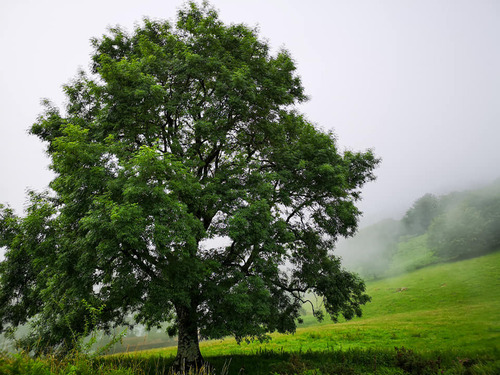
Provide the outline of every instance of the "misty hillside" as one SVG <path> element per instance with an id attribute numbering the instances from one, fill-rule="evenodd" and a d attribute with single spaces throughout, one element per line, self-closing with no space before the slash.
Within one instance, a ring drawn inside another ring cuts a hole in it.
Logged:
<path id="1" fill-rule="evenodd" d="M 500 179 L 483 188 L 438 196 L 428 193 L 416 200 L 401 220 L 387 219 L 362 229 L 352 238 L 338 242 L 336 253 L 341 256 L 345 267 L 358 273 L 366 279 L 376 279 L 404 273 L 436 263 L 471 258 L 492 252 L 500 248 Z"/>

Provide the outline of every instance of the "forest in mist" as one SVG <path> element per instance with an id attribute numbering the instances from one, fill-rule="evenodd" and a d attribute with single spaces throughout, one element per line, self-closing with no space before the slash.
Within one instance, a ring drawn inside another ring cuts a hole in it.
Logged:
<path id="1" fill-rule="evenodd" d="M 345 267 L 358 273 L 367 280 L 377 279 L 412 271 L 434 263 L 460 260 L 483 255 L 496 250 L 500 247 L 500 178 L 494 182 L 481 188 L 458 192 L 454 192 L 439 196 L 429 193 L 417 199 L 400 220 L 386 219 L 361 229 L 354 237 L 340 240 L 335 251 L 337 255 L 341 256 Z"/>

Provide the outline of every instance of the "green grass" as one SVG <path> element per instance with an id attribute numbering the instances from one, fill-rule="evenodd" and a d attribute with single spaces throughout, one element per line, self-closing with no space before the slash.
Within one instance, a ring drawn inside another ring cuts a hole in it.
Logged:
<path id="1" fill-rule="evenodd" d="M 206 341 L 201 343 L 202 354 L 217 370 L 229 365 L 229 374 L 300 374 L 304 375 L 343 374 L 486 374 L 499 374 L 500 369 L 500 251 L 486 256 L 454 263 L 438 264 L 403 275 L 367 283 L 368 294 L 372 296 L 372 302 L 365 307 L 363 317 L 335 324 L 327 320 L 319 323 L 310 315 L 304 316 L 304 322 L 293 335 L 271 334 L 272 340 L 266 343 L 237 344 L 233 339 Z M 60 365 L 57 372 L 28 372 L 35 374 L 93 374 L 98 373 L 121 374 L 154 374 L 167 373 L 176 353 L 175 346 L 107 357 L 93 363 L 79 362 L 80 369 L 71 372 L 67 364 Z M 12 367 L 15 363 L 11 358 L 4 357 L 4 368 L 0 356 L 0 373 L 12 374 L 24 372 L 6 371 L 7 365 Z M 25 366 L 35 366 L 27 359 L 18 360 L 18 364 Z"/>
<path id="2" fill-rule="evenodd" d="M 21 353 L 10 355 L 0 353 L 0 375 L 93 375 L 97 374 L 106 375 L 136 375 L 136 370 L 141 370 L 137 365 L 133 366 L 125 366 L 118 363 L 103 362 L 98 360 L 83 356 L 60 358 L 50 356 L 34 359 L 25 353 Z"/>
<path id="3" fill-rule="evenodd" d="M 266 343 L 237 344 L 234 339 L 229 339 L 201 342 L 201 353 L 212 362 L 240 358 L 246 358 L 246 362 L 262 364 L 255 371 L 265 374 L 280 355 L 290 359 L 290 353 L 321 353 L 325 356 L 352 351 L 361 356 L 363 352 L 375 356 L 394 356 L 394 347 L 411 348 L 422 356 L 447 357 L 451 363 L 453 358 L 485 356 L 498 365 L 500 346 L 500 251 L 486 256 L 454 263 L 438 264 L 403 275 L 368 283 L 366 288 L 373 301 L 364 308 L 364 317 L 334 324 L 326 320 L 319 323 L 310 315 L 304 316 L 304 322 L 293 335 L 271 334 L 272 340 Z M 132 353 L 133 356 L 144 358 L 161 356 L 165 357 L 176 356 L 176 347 Z M 267 361 L 263 353 L 272 353 Z"/>
<path id="4" fill-rule="evenodd" d="M 392 257 L 390 265 L 385 274 L 386 277 L 397 275 L 408 272 L 428 266 L 435 263 L 439 262 L 439 258 L 434 253 L 428 246 L 428 235 L 425 234 L 415 237 L 406 238 L 406 240 L 400 239 L 397 244 L 396 251 Z"/>
<path id="5" fill-rule="evenodd" d="M 368 294 L 372 297 L 372 302 L 365 307 L 363 317 L 347 322 L 333 323 L 327 320 L 319 324 L 311 315 L 304 316 L 304 322 L 293 335 L 271 334 L 272 340 L 267 343 L 236 344 L 235 339 L 201 342 L 201 351 L 206 356 L 241 354 L 253 354 L 265 350 L 293 352 L 297 351 L 364 348 L 381 349 L 392 349 L 396 346 L 405 346 L 421 351 L 433 351 L 448 350 L 471 353 L 489 352 L 496 353 L 500 352 L 500 252 L 460 262 L 434 265 L 400 276 L 372 282 L 367 285 Z M 143 351 L 141 355 L 161 354 L 166 355 L 175 355 L 176 347 Z"/>

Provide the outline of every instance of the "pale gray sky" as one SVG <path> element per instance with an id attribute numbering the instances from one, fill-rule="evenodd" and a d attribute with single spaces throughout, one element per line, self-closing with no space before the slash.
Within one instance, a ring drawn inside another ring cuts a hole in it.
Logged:
<path id="1" fill-rule="evenodd" d="M 440 194 L 489 182 L 500 176 L 500 1 L 496 0 L 308 0 L 212 0 L 224 22 L 259 25 L 262 37 L 269 40 L 274 48 L 286 47 L 295 59 L 306 90 L 311 100 L 301 108 L 309 119 L 325 129 L 334 129 L 341 147 L 356 150 L 371 148 L 384 160 L 376 172 L 379 180 L 366 186 L 361 206 L 367 224 L 383 217 L 399 217 L 414 200 L 428 192 Z M 103 34 L 108 26 L 119 24 L 130 29 L 145 16 L 172 20 L 182 1 L 176 0 L 3 0 L 0 4 L 0 202 L 8 203 L 20 212 L 26 197 L 25 188 L 43 189 L 51 178 L 42 144 L 26 132 L 41 111 L 40 98 L 48 98 L 61 105 L 64 99 L 60 87 L 75 75 L 79 67 L 88 68 L 91 51 L 89 39 Z"/>

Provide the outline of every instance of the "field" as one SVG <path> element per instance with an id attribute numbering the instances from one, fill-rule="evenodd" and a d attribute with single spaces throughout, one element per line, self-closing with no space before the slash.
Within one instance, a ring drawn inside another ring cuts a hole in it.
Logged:
<path id="1" fill-rule="evenodd" d="M 364 317 L 334 324 L 330 321 L 317 322 L 310 314 L 304 316 L 304 321 L 293 335 L 272 334 L 269 343 L 252 342 L 239 345 L 232 339 L 202 342 L 201 351 L 205 358 L 219 370 L 226 366 L 229 374 L 267 374 L 271 373 L 292 374 L 397 374 L 412 373 L 416 374 L 433 373 L 456 374 L 491 374 L 500 373 L 500 251 L 489 255 L 454 263 L 439 264 L 418 270 L 408 274 L 367 283 L 368 291 L 373 300 L 364 308 Z M 112 364 L 115 368 L 123 366 L 135 368 L 134 373 L 161 373 L 168 368 L 176 351 L 175 346 L 165 348 L 132 352 L 100 359 L 99 363 Z"/>
<path id="2" fill-rule="evenodd" d="M 317 322 L 310 314 L 306 316 L 294 335 L 271 334 L 272 339 L 267 343 L 238 344 L 232 339 L 203 342 L 201 346 L 202 354 L 211 361 L 219 357 L 229 358 L 249 356 L 249 361 L 255 361 L 264 354 L 323 352 L 380 353 L 394 353 L 394 347 L 411 349 L 424 356 L 440 355 L 452 358 L 484 355 L 498 361 L 500 357 L 500 251 L 489 255 L 460 262 L 439 264 L 418 270 L 408 274 L 372 282 L 367 285 L 372 301 L 364 308 L 364 316 L 348 322 L 333 323 L 329 321 Z M 175 347 L 132 353 L 136 357 L 175 356 Z"/>

